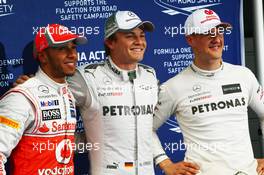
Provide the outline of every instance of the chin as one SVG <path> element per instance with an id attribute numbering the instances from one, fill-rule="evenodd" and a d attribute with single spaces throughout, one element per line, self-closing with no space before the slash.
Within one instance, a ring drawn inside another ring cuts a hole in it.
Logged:
<path id="1" fill-rule="evenodd" d="M 222 54 L 221 53 L 217 54 L 219 53 L 212 53 L 210 57 L 214 59 L 217 59 L 222 58 Z"/>
<path id="2" fill-rule="evenodd" d="M 72 71 L 69 71 L 65 72 L 65 76 L 70 76 L 74 75 L 75 71 L 76 70 Z"/>
<path id="3" fill-rule="evenodd" d="M 68 73 L 66 74 L 65 75 L 65 76 L 69 76 L 69 77 L 74 75 L 74 73 Z"/>
<path id="4" fill-rule="evenodd" d="M 138 57 L 134 60 L 137 60 L 139 62 L 143 60 L 143 56 L 139 56 L 141 57 Z"/>

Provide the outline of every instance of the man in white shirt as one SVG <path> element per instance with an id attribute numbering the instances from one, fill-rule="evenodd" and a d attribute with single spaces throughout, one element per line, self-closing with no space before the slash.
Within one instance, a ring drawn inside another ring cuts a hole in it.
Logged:
<path id="1" fill-rule="evenodd" d="M 264 107 L 263 88 L 258 82 L 253 73 L 247 68 L 223 62 L 222 55 L 224 44 L 224 30 L 227 34 L 231 34 L 231 25 L 227 23 L 223 23 L 215 12 L 209 9 L 199 9 L 191 14 L 187 19 L 185 23 L 185 33 L 187 42 L 192 48 L 195 57 L 192 64 L 180 73 L 166 82 L 162 85 L 159 94 L 159 101 L 155 111 L 154 124 L 156 130 L 170 115 L 176 115 L 177 119 L 182 131 L 187 150 L 186 149 L 185 160 L 193 162 L 200 166 L 200 171 L 199 175 L 256 175 L 263 172 L 263 164 L 259 159 L 259 167 L 257 171 L 257 161 L 254 157 L 249 134 L 247 107 L 250 106 L 259 116 L 261 123 L 262 129 L 264 129 Z"/>

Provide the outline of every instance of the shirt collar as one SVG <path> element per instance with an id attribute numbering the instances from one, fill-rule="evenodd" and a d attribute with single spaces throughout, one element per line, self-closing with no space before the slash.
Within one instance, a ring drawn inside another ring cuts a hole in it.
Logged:
<path id="1" fill-rule="evenodd" d="M 67 90 L 68 86 L 68 84 L 66 83 L 58 83 L 53 80 L 39 67 L 39 68 L 35 76 L 36 76 L 36 78 L 40 79 L 40 81 L 44 83 L 50 87 L 54 89 L 60 94 L 65 94 Z"/>
<path id="2" fill-rule="evenodd" d="M 109 67 L 113 72 L 114 73 L 121 78 L 122 78 L 123 81 L 133 81 L 134 78 L 135 80 L 137 76 L 138 78 L 138 66 L 133 70 L 125 70 L 118 67 L 113 61 L 109 55 L 107 61 L 106 59 L 107 64 Z"/>
<path id="3" fill-rule="evenodd" d="M 207 77 L 213 77 L 220 73 L 224 68 L 224 64 L 222 63 L 220 67 L 218 69 L 209 71 L 208 70 L 204 70 L 199 68 L 193 63 L 190 65 L 190 67 L 192 70 L 194 72 L 202 76 Z"/>

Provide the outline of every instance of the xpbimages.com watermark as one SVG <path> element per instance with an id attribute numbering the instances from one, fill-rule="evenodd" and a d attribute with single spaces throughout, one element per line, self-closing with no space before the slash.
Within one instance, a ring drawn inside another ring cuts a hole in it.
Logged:
<path id="1" fill-rule="evenodd" d="M 99 35 L 100 33 L 100 27 L 98 26 L 93 27 L 91 26 L 81 26 L 75 27 L 77 26 L 71 26 L 67 27 L 61 26 L 58 28 L 54 28 L 56 27 L 49 26 L 49 33 L 52 34 L 57 34 L 59 35 L 70 32 L 74 34 L 77 34 L 81 36 L 90 35 Z M 32 34 L 34 35 L 40 32 L 40 35 L 45 35 L 46 33 L 45 26 L 33 26 L 32 29 L 33 30 Z"/>
<path id="2" fill-rule="evenodd" d="M 90 151 L 96 151 L 100 150 L 100 143 L 88 143 L 90 142 L 85 143 L 81 143 L 65 142 L 63 148 L 68 150 L 73 151 L 80 153 L 84 153 Z M 61 142 L 57 143 L 56 143 L 53 141 L 48 140 L 47 142 L 39 143 L 32 143 L 33 145 L 33 151 L 38 151 L 36 152 L 42 153 L 46 151 L 53 151 L 60 147 Z"/>
<path id="3" fill-rule="evenodd" d="M 197 34 L 208 35 L 212 37 L 214 37 L 220 34 L 230 35 L 232 32 L 232 26 L 220 25 L 216 27 L 211 28 L 206 26 L 202 27 L 185 27 L 185 26 L 181 24 L 178 26 L 164 26 L 164 34 L 169 36 L 172 37 L 176 37 L 179 35 L 186 35 Z"/>
<path id="4" fill-rule="evenodd" d="M 193 150 L 208 151 L 214 153 L 218 151 L 216 150 L 222 150 L 226 148 L 227 147 L 223 144 L 217 143 L 210 143 L 202 145 L 199 145 L 194 143 L 190 143 L 186 144 L 181 140 L 178 142 L 165 142 L 163 145 L 163 147 L 166 152 L 170 152 L 171 154 L 175 153 L 179 151 Z"/>

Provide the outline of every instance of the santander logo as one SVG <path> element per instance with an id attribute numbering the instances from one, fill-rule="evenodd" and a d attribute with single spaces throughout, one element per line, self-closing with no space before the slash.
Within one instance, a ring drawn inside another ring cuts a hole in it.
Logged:
<path id="1" fill-rule="evenodd" d="M 43 133 L 47 133 L 49 130 L 49 129 L 46 125 L 46 123 L 44 123 L 43 126 L 42 125 L 39 129 L 39 131 Z"/>

